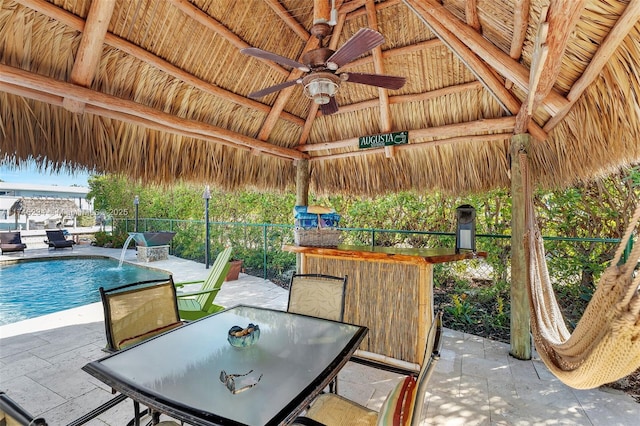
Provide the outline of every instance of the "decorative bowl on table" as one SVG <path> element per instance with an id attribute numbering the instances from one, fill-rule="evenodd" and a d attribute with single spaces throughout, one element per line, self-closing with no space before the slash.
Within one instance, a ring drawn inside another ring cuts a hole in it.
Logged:
<path id="1" fill-rule="evenodd" d="M 228 335 L 228 341 L 232 346 L 240 348 L 249 347 L 255 344 L 259 339 L 260 335 L 260 331 L 259 326 L 251 323 L 245 328 L 238 326 L 234 326 L 229 330 Z"/>

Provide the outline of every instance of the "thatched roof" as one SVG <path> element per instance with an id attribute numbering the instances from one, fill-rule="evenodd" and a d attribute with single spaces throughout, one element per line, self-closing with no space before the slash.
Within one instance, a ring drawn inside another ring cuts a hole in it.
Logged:
<path id="1" fill-rule="evenodd" d="M 534 181 L 547 188 L 592 178 L 640 160 L 640 0 L 554 0 L 533 0 L 336 0 L 338 19 L 324 45 L 336 50 L 361 28 L 374 28 L 384 35 L 385 43 L 345 66 L 343 71 L 406 76 L 407 82 L 400 90 L 389 90 L 343 81 L 336 96 L 339 113 L 323 116 L 297 85 L 255 100 L 247 94 L 303 75 L 299 70 L 243 54 L 240 49 L 253 46 L 295 60 L 319 43 L 310 33 L 315 11 L 330 0 L 120 0 L 90 1 L 0 0 L 0 162 L 15 165 L 32 158 L 43 167 L 120 173 L 149 182 L 170 183 L 180 179 L 233 189 L 246 186 L 291 191 L 295 184 L 297 159 L 310 159 L 311 189 L 317 193 L 346 193 L 370 195 L 399 190 L 479 191 L 509 185 L 510 137 L 526 130 L 535 138 L 529 150 Z M 358 149 L 357 137 L 406 129 L 410 143 L 386 148 Z"/>
<path id="2" fill-rule="evenodd" d="M 48 216 L 71 217 L 75 216 L 81 213 L 81 209 L 77 206 L 73 200 L 56 198 L 42 197 L 24 197 L 19 199 L 10 207 L 9 214 L 13 215 L 16 213 L 29 216 Z"/>

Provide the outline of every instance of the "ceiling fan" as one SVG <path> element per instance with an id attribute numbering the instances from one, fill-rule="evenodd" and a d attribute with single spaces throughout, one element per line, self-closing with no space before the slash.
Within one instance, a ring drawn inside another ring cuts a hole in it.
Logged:
<path id="1" fill-rule="evenodd" d="M 367 28 L 362 28 L 357 32 L 336 51 L 325 47 L 321 47 L 302 54 L 300 62 L 257 48 L 249 48 L 241 49 L 241 53 L 258 58 L 270 60 L 279 64 L 299 69 L 307 74 L 300 78 L 283 82 L 249 94 L 250 98 L 256 99 L 297 84 L 301 84 L 304 89 L 304 94 L 320 106 L 323 115 L 329 115 L 338 111 L 338 106 L 334 96 L 342 82 L 356 83 L 396 90 L 401 88 L 407 82 L 405 77 L 387 75 L 346 72 L 340 72 L 340 68 L 357 58 L 364 53 L 384 43 L 384 37 L 377 31 Z M 312 31 L 321 41 L 328 33 Z"/>

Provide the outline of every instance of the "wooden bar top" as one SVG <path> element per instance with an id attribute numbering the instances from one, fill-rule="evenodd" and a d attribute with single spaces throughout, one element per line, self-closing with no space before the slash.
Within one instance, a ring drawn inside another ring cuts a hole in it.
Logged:
<path id="1" fill-rule="evenodd" d="M 403 248 L 372 246 L 362 246 L 340 245 L 336 247 L 316 247 L 284 245 L 282 250 L 292 252 L 318 256 L 333 257 L 351 258 L 355 260 L 372 261 L 381 261 L 405 263 L 425 263 L 429 264 L 442 263 L 469 259 L 486 258 L 487 252 L 473 252 L 469 250 L 464 250 L 457 254 L 454 248 Z"/>

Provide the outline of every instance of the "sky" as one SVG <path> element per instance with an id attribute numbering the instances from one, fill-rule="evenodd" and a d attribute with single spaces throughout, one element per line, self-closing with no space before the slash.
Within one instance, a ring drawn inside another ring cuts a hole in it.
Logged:
<path id="1" fill-rule="evenodd" d="M 69 186 L 76 185 L 88 187 L 88 180 L 89 174 L 85 172 L 72 174 L 65 172 L 56 173 L 42 172 L 38 171 L 34 164 L 30 164 L 29 166 L 16 169 L 12 166 L 0 165 L 0 180 L 7 182 L 46 185 Z"/>

